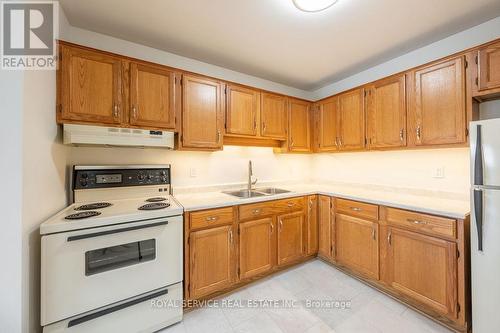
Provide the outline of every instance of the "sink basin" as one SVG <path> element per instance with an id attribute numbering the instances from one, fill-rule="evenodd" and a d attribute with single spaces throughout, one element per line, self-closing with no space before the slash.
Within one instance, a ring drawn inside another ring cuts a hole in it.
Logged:
<path id="1" fill-rule="evenodd" d="M 231 195 L 237 197 L 241 198 L 245 198 L 260 197 L 265 195 L 264 193 L 258 192 L 254 190 L 250 191 L 246 190 L 228 191 L 223 191 L 223 193 Z"/>
<path id="2" fill-rule="evenodd" d="M 286 193 L 290 192 L 290 191 L 278 188 L 259 188 L 261 189 L 257 189 L 249 191 L 245 189 L 241 190 L 231 191 L 223 191 L 223 193 L 237 197 L 242 198 L 248 198 L 265 196 Z"/>
<path id="3" fill-rule="evenodd" d="M 291 191 L 278 188 L 274 188 L 270 187 L 268 188 L 259 188 L 255 190 L 255 191 L 269 195 L 281 194 L 285 193 L 289 193 Z"/>

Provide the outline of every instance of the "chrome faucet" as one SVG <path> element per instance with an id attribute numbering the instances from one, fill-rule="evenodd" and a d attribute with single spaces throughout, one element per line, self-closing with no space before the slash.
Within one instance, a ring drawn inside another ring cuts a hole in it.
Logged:
<path id="1" fill-rule="evenodd" d="M 252 181 L 253 172 L 252 167 L 252 162 L 253 161 L 249 160 L 248 169 L 248 181 L 247 190 L 250 191 L 252 190 L 253 185 L 255 185 L 256 184 L 258 179 L 256 177 L 254 181 Z"/>

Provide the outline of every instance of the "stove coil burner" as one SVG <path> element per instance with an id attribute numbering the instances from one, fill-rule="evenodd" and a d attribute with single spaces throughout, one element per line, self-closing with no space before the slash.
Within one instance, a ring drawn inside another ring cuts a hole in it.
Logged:
<path id="1" fill-rule="evenodd" d="M 143 205 L 138 208 L 140 210 L 157 210 L 166 208 L 170 206 L 170 204 L 162 202 L 153 202 L 155 203 L 151 203 Z"/>
<path id="2" fill-rule="evenodd" d="M 160 202 L 165 201 L 168 199 L 164 197 L 152 197 L 154 198 L 150 198 L 145 200 L 146 202 L 150 202 L 154 203 L 155 202 Z"/>
<path id="3" fill-rule="evenodd" d="M 75 220 L 87 218 L 97 216 L 101 214 L 101 212 L 95 211 L 85 211 L 81 212 L 69 215 L 65 217 L 65 219 L 70 220 Z"/>
<path id="4" fill-rule="evenodd" d="M 84 210 L 83 211 L 99 209 L 105 208 L 110 206 L 113 204 L 106 202 L 97 202 L 99 203 L 94 203 L 82 205 L 75 208 L 75 210 L 80 211 Z"/>

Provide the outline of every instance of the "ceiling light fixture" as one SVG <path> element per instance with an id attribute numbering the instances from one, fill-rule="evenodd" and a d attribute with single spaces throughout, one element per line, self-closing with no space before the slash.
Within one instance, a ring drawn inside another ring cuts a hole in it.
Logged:
<path id="1" fill-rule="evenodd" d="M 295 6 L 299 9 L 306 12 L 318 12 L 326 9 L 330 7 L 338 1 L 339 0 L 292 0 Z"/>

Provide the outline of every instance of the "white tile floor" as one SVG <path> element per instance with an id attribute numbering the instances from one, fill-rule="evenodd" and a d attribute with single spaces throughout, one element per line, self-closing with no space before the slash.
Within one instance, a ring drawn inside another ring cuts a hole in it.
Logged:
<path id="1" fill-rule="evenodd" d="M 291 300 L 296 302 L 293 308 L 254 308 L 221 307 L 203 308 L 187 313 L 182 322 L 161 331 L 163 333 L 224 333 L 228 332 L 289 333 L 324 333 L 328 332 L 371 333 L 420 333 L 451 332 L 402 304 L 354 279 L 319 260 L 314 260 L 260 281 L 224 297 L 221 301 L 225 300 L 234 304 L 243 304 L 239 300 Z M 306 300 L 338 300 L 351 301 L 351 308 L 337 309 L 307 307 Z"/>

